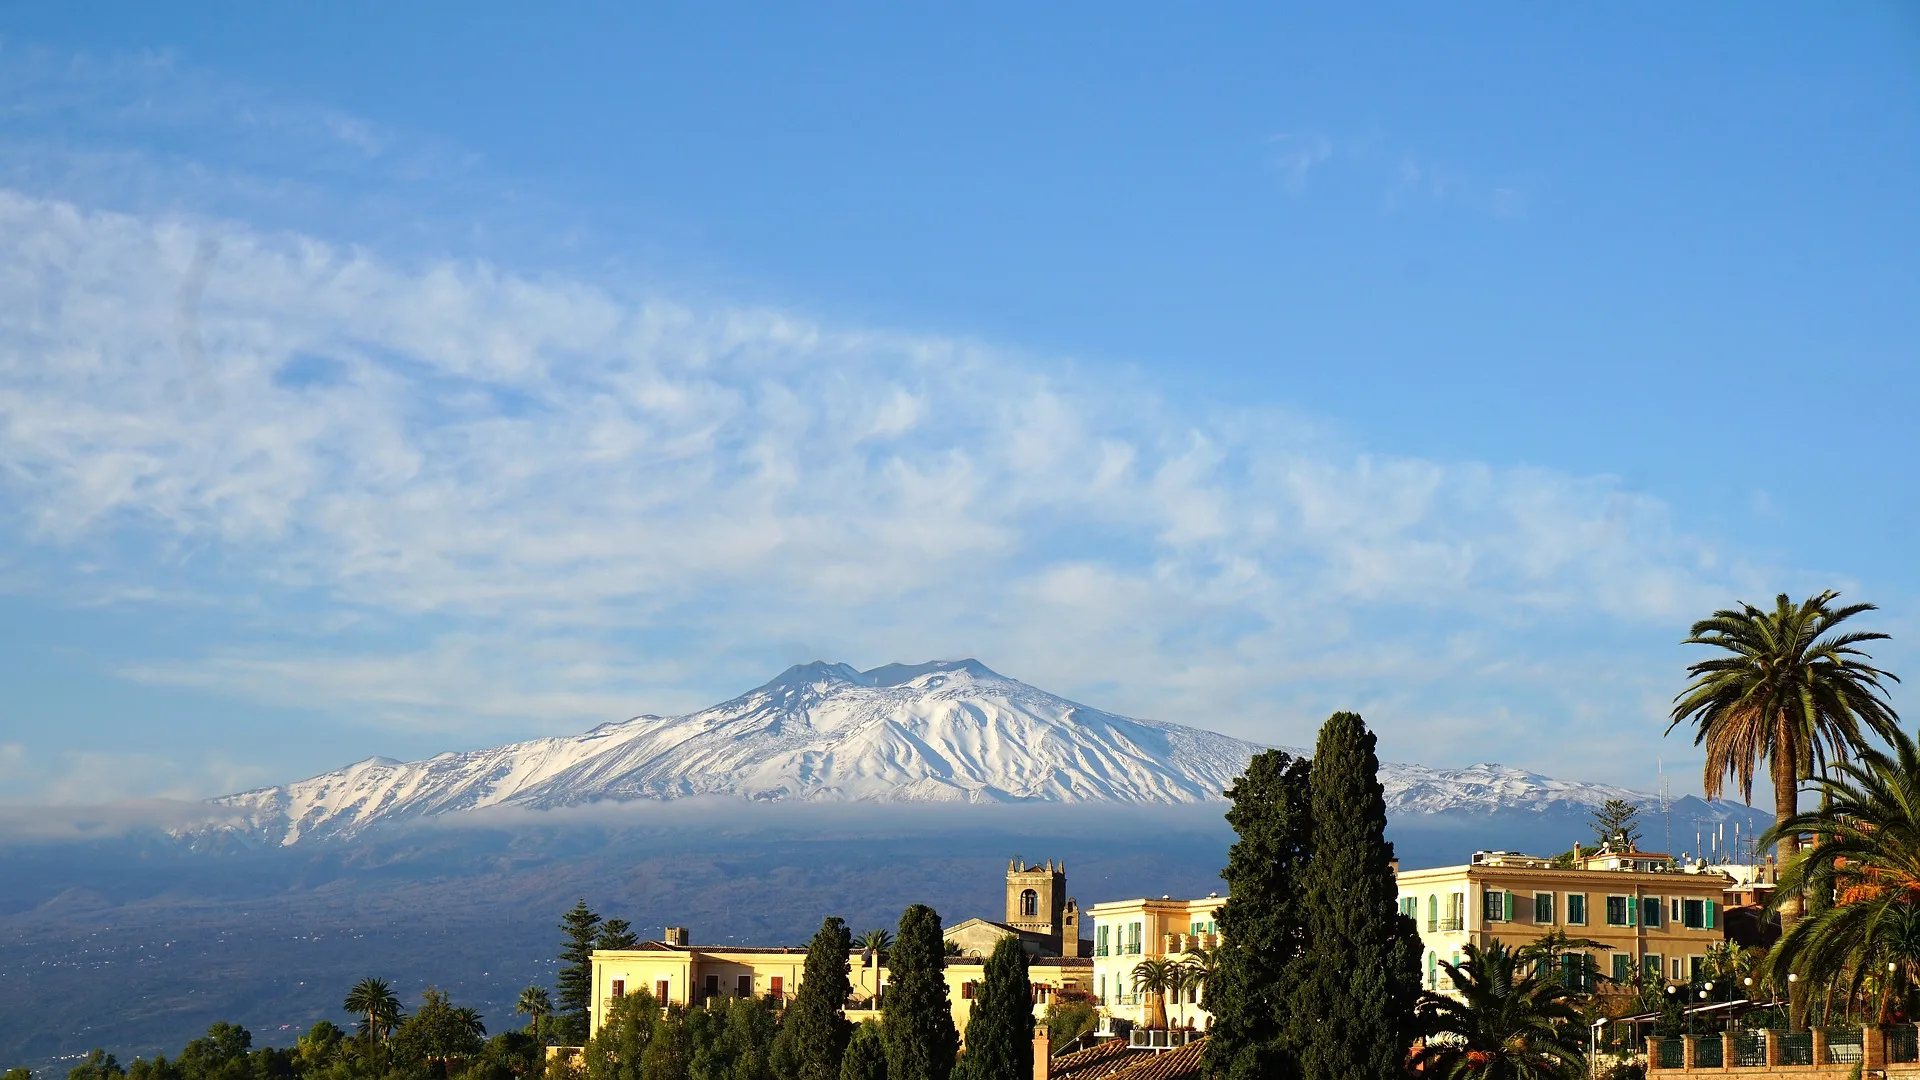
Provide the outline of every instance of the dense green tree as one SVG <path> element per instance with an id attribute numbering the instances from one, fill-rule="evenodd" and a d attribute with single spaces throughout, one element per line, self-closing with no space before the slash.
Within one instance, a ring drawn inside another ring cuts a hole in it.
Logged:
<path id="1" fill-rule="evenodd" d="M 454 1063 L 475 1057 L 484 1046 L 486 1031 L 480 1015 L 471 1008 L 453 1005 L 446 993 L 434 988 L 423 991 L 421 1006 L 398 1027 L 393 1039 L 396 1056 L 403 1060 L 423 1062 L 444 1077 L 451 1077 Z"/>
<path id="2" fill-rule="evenodd" d="M 1098 1026 L 1099 1016 L 1097 1007 L 1088 995 L 1061 990 L 1051 995 L 1044 1018 L 1050 1046 L 1057 1052 L 1062 1048 Z"/>
<path id="3" fill-rule="evenodd" d="M 959 1039 L 953 1023 L 945 972 L 946 955 L 940 919 L 935 909 L 918 903 L 907 908 L 900 921 L 889 969 L 891 984 L 883 1000 L 882 1030 L 886 1047 L 890 1080 L 949 1080 L 954 1068 Z"/>
<path id="4" fill-rule="evenodd" d="M 1426 1038 L 1414 1061 L 1422 1076 L 1467 1080 L 1576 1080 L 1587 1072 L 1581 1047 L 1582 1019 L 1566 986 L 1532 972 L 1521 974 L 1525 960 L 1495 939 L 1483 947 L 1470 943 L 1465 946 L 1465 958 L 1459 965 L 1441 961 L 1459 997 L 1425 994 L 1418 1008 L 1419 1032 Z"/>
<path id="5" fill-rule="evenodd" d="M 587 1080 L 640 1080 L 640 1064 L 647 1045 L 653 1037 L 660 1011 L 658 1003 L 651 993 L 645 990 L 615 998 L 610 1002 L 600 1030 L 584 1045 L 583 1062 Z"/>
<path id="6" fill-rule="evenodd" d="M 539 1075 L 544 1063 L 544 1046 L 529 1032 L 508 1029 L 489 1039 L 477 1057 L 472 1060 L 460 1074 L 460 1080 L 525 1080 Z"/>
<path id="7" fill-rule="evenodd" d="M 708 1006 L 704 1024 L 696 1029 L 694 1050 L 688 1080 L 772 1080 L 771 1047 L 776 1032 L 777 1020 L 773 1007 L 766 998 L 717 999 Z"/>
<path id="8" fill-rule="evenodd" d="M 986 961 L 966 1029 L 965 1050 L 961 1071 L 968 1080 L 998 1080 L 1003 1077 L 1030 1077 L 1033 1073 L 1033 1005 L 1028 956 L 1018 937 L 1010 935 L 1000 939 Z"/>
<path id="9" fill-rule="evenodd" d="M 1385 838 L 1386 816 L 1374 737 L 1357 713 L 1335 713 L 1320 730 L 1309 775 L 1311 799 L 1311 855 L 1300 878 L 1306 942 L 1287 990 L 1286 1042 L 1297 1051 L 1302 1076 L 1309 1080 L 1384 1080 L 1401 1075 L 1412 1037 L 1413 1010 L 1419 995 L 1419 938 L 1414 922 L 1398 911 L 1392 847 Z"/>
<path id="10" fill-rule="evenodd" d="M 1256 755 L 1226 794 L 1232 803 L 1225 817 L 1237 834 L 1222 875 L 1229 885 L 1229 897 L 1216 916 L 1222 941 L 1203 989 L 1202 1006 L 1214 1016 L 1205 1059 L 1209 1074 L 1239 1080 L 1284 1080 L 1297 1072 L 1294 1056 L 1284 1042 L 1285 989 L 1289 971 L 1303 950 L 1305 929 L 1300 896 L 1301 882 L 1311 851 L 1310 761 L 1273 749 Z"/>
<path id="11" fill-rule="evenodd" d="M 360 1018 L 359 1031 L 368 1042 L 380 1041 L 392 1033 L 402 1017 L 402 1009 L 399 1001 L 386 980 L 370 977 L 361 980 L 352 987 L 343 1002 L 343 1010 Z"/>
<path id="12" fill-rule="evenodd" d="M 639 943 L 639 936 L 632 930 L 629 922 L 623 919 L 609 918 L 602 923 L 599 929 L 594 948 L 601 950 L 625 950 L 635 948 Z"/>
<path id="13" fill-rule="evenodd" d="M 297 1071 L 303 1073 L 314 1072 L 336 1059 L 347 1034 L 330 1021 L 324 1019 L 315 1023 L 297 1038 L 294 1051 L 297 1063 Z"/>
<path id="14" fill-rule="evenodd" d="M 1869 734 L 1885 739 L 1898 731 L 1898 721 L 1881 679 L 1898 680 L 1872 665 L 1859 643 L 1887 639 L 1886 633 L 1838 630 L 1848 618 L 1875 609 L 1872 604 L 1835 605 L 1838 594 L 1828 590 L 1796 605 L 1782 592 L 1771 612 L 1746 604 L 1695 623 L 1685 643 L 1711 646 L 1726 652 L 1689 666 L 1690 683 L 1676 699 L 1668 731 L 1690 721 L 1695 725 L 1695 745 L 1705 745 L 1704 792 L 1709 799 L 1720 797 L 1725 779 L 1734 778 L 1750 804 L 1754 777 L 1761 763 L 1767 763 L 1775 795 L 1775 837 L 1783 863 L 1791 862 L 1802 846 L 1800 834 L 1784 826 L 1799 813 L 1798 787 L 1832 761 L 1845 762 Z M 1806 908 L 1800 892 L 1781 887 L 1773 891 L 1784 932 L 1790 933 Z M 1797 1030 L 1805 1025 L 1806 987 L 1802 982 L 1791 989 L 1791 1025 Z"/>
<path id="15" fill-rule="evenodd" d="M 136 1059 L 127 1069 L 128 1080 L 185 1080 L 180 1070 L 163 1055 L 157 1055 L 152 1059 Z"/>
<path id="16" fill-rule="evenodd" d="M 68 1072 L 68 1080 L 118 1080 L 125 1075 L 125 1071 L 116 1060 L 115 1056 L 97 1047 L 77 1064 L 71 1067 Z"/>
<path id="17" fill-rule="evenodd" d="M 1590 819 L 1598 844 L 1611 844 L 1614 850 L 1637 850 L 1641 835 L 1637 822 L 1639 808 L 1623 799 L 1607 799 L 1601 807 L 1591 813 Z"/>
<path id="18" fill-rule="evenodd" d="M 15 1067 L 6 1070 L 4 1073 L 0 1073 L 0 1080 L 35 1080 L 35 1076 L 32 1070 L 24 1067 Z"/>
<path id="19" fill-rule="evenodd" d="M 885 1042 L 879 1025 L 871 1021 L 865 1021 L 858 1026 L 847 1048 L 838 1080 L 887 1080 Z"/>
<path id="20" fill-rule="evenodd" d="M 851 989 L 850 971 L 851 935 L 842 919 L 829 916 L 810 942 L 801 982 L 782 1018 L 773 1050 L 773 1069 L 785 1080 L 837 1080 L 852 1028 L 843 1011 Z"/>
<path id="21" fill-rule="evenodd" d="M 654 1032 L 641 1056 L 640 1080 L 689 1080 L 702 1011 L 678 1004 L 668 1004 L 654 1024 Z"/>
<path id="22" fill-rule="evenodd" d="M 564 1045 L 579 1045 L 585 1041 L 588 1030 L 592 991 L 592 953 L 598 941 L 601 917 L 590 909 L 582 898 L 564 914 L 559 927 L 563 935 L 563 945 L 559 954 L 560 966 L 556 976 L 557 1008 L 554 1017 L 554 1036 Z"/>
<path id="23" fill-rule="evenodd" d="M 254 1071 L 249 1056 L 252 1046 L 252 1034 L 244 1027 L 226 1022 L 218 1022 L 210 1026 L 206 1034 L 189 1042 L 173 1063 L 186 1080 L 249 1080 Z"/>

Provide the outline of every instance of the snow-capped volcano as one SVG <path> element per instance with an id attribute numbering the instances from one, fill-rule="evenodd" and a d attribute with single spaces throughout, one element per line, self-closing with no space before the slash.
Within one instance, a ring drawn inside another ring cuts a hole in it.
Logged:
<path id="1" fill-rule="evenodd" d="M 762 801 L 1057 802 L 1190 803 L 1218 799 L 1261 746 L 1208 731 L 1118 716 L 1050 694 L 969 660 L 857 670 L 845 664 L 819 662 L 793 667 L 763 687 L 683 717 L 640 716 L 573 736 L 547 738 L 405 763 L 376 758 L 295 783 L 232 795 L 214 802 L 284 844 L 318 836 L 351 834 L 372 825 L 494 806 L 547 809 L 595 802 L 722 795 Z M 1449 809 L 1543 809 L 1648 797 L 1625 789 L 1558 781 L 1493 764 L 1453 771 L 1389 764 L 1381 770 L 1390 808 L 1429 813 Z"/>

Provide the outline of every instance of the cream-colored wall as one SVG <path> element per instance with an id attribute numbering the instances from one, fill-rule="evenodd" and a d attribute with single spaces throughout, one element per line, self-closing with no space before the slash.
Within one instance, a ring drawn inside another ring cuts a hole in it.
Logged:
<path id="1" fill-rule="evenodd" d="M 1148 959 L 1181 959 L 1192 945 L 1218 946 L 1218 934 L 1191 935 L 1194 922 L 1217 925 L 1217 910 L 1227 902 L 1223 896 L 1191 900 L 1140 899 L 1099 904 L 1088 910 L 1094 938 L 1092 990 L 1104 1014 L 1139 1025 L 1147 1022 L 1150 1004 L 1133 990 L 1132 973 L 1136 965 Z M 1198 1004 L 1196 993 L 1192 1002 L 1167 1002 L 1168 1022 L 1181 1025 L 1190 1018 L 1201 1029 L 1212 1019 Z M 1140 953 L 1127 953 L 1128 927 L 1135 921 L 1142 924 Z M 1108 929 L 1107 955 L 1100 954 L 1100 928 Z"/>
<path id="2" fill-rule="evenodd" d="M 657 980 L 669 980 L 669 1002 L 687 1004 L 687 986 L 703 990 L 705 975 L 719 974 L 721 995 L 735 996 L 738 975 L 752 976 L 755 997 L 770 993 L 772 976 L 782 977 L 782 994 L 789 999 L 799 988 L 806 958 L 804 950 L 707 953 L 695 950 L 644 950 L 598 951 L 593 954 L 594 995 L 589 1033 L 598 1033 L 611 1001 L 611 983 L 624 979 L 626 992 L 653 991 Z M 963 1035 L 974 1002 L 963 991 L 964 984 L 982 980 L 984 961 L 969 959 L 951 959 L 945 971 L 954 1022 Z M 1055 991 L 1066 987 L 1087 991 L 1090 973 L 1086 966 L 1036 963 L 1030 967 L 1029 982 Z M 859 952 L 850 956 L 851 999 L 856 1003 L 871 1003 L 890 978 L 885 968 L 865 965 Z M 850 1020 L 879 1019 L 878 1009 L 854 1007 L 846 1010 Z M 1036 1018 L 1045 1014 L 1046 993 L 1034 1004 Z"/>
<path id="3" fill-rule="evenodd" d="M 1558 929 L 1573 937 L 1590 938 L 1610 948 L 1592 950 L 1595 970 L 1604 977 L 1613 974 L 1613 954 L 1629 955 L 1637 967 L 1649 953 L 1661 956 L 1662 977 L 1683 983 L 1690 977 L 1690 958 L 1705 956 L 1708 947 L 1725 939 L 1723 919 L 1716 916 L 1714 929 L 1688 928 L 1671 916 L 1673 899 L 1711 901 L 1720 906 L 1727 880 L 1717 874 L 1657 873 L 1468 865 L 1400 873 L 1398 880 L 1400 896 L 1418 899 L 1416 922 L 1422 938 L 1422 983 L 1444 991 L 1451 988 L 1444 971 L 1434 963 L 1435 981 L 1428 983 L 1429 957 L 1452 961 L 1469 942 L 1482 946 L 1495 938 L 1517 948 Z M 1630 897 L 1637 903 L 1651 896 L 1662 899 L 1661 926 L 1612 926 L 1607 923 L 1607 897 Z M 1515 910 L 1508 920 L 1489 919 L 1483 894 L 1490 889 L 1514 894 Z M 1446 929 L 1449 895 L 1464 895 L 1463 923 L 1458 930 Z M 1567 898 L 1572 893 L 1586 895 L 1585 923 L 1569 922 Z M 1553 894 L 1553 918 L 1545 924 L 1535 921 L 1535 896 Z M 1438 897 L 1440 926 L 1429 920 L 1429 897 Z"/>

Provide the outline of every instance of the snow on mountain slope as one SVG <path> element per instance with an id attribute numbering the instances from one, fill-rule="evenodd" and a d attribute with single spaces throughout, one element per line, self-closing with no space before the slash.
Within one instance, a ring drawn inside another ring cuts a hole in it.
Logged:
<path id="1" fill-rule="evenodd" d="M 1063 802 L 1190 803 L 1219 798 L 1261 746 L 1203 730 L 1117 716 L 1058 697 L 965 660 L 860 670 L 824 661 L 793 667 L 762 687 L 702 711 L 678 717 L 645 716 L 599 726 L 581 735 L 541 739 L 407 763 L 375 758 L 295 783 L 228 796 L 213 802 L 284 845 L 312 837 L 351 834 L 373 825 L 493 806 L 548 809 L 594 802 L 724 795 L 760 801 Z M 1381 770 L 1390 810 L 1502 809 L 1594 805 L 1611 796 L 1643 802 L 1648 796 L 1627 790 L 1559 781 L 1492 764 L 1451 771 L 1389 764 Z"/>

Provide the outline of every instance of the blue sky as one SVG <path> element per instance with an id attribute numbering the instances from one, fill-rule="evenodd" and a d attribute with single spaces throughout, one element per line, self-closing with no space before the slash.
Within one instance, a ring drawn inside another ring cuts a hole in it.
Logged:
<path id="1" fill-rule="evenodd" d="M 1632 6 L 1600 14 L 1509 8 L 1340 12 L 1230 8 L 1176 18 L 1090 6 L 706 11 L 418 3 L 265 10 L 252 5 L 11 7 L 0 22 L 0 315 L 0 790 L 11 801 L 202 795 L 309 774 L 378 752 L 404 758 L 707 704 L 816 656 L 868 665 L 962 655 L 1108 709 L 1296 744 L 1334 707 L 1362 708 L 1393 758 L 1443 765 L 1491 761 L 1651 788 L 1659 755 L 1695 785 L 1690 748 L 1661 734 L 1689 620 L 1723 603 L 1832 586 L 1881 604 L 1895 671 L 1913 655 L 1920 257 L 1920 20 L 1906 4 Z"/>

